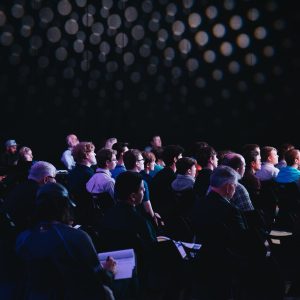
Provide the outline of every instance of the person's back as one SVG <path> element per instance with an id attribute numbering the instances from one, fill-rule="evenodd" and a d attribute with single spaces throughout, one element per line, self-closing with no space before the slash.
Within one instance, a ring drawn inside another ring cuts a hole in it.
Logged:
<path id="1" fill-rule="evenodd" d="M 212 170 L 204 168 L 200 170 L 196 178 L 196 180 L 194 186 L 195 191 L 200 198 L 204 198 L 207 193 L 209 188 L 210 179 L 211 173 L 212 175 Z"/>
<path id="2" fill-rule="evenodd" d="M 151 196 L 153 200 L 153 206 L 159 213 L 163 215 L 167 214 L 170 198 L 172 194 L 172 189 L 171 184 L 176 178 L 176 164 L 177 160 L 181 158 L 184 150 L 183 148 L 177 145 L 168 145 L 163 149 L 162 157 L 166 165 L 164 168 L 155 175 L 151 183 L 150 190 Z"/>
<path id="3" fill-rule="evenodd" d="M 8 213 L 15 224 L 18 230 L 21 231 L 29 227 L 31 223 L 32 213 L 34 205 L 35 197 L 39 186 L 37 182 L 33 180 L 28 180 L 18 185 L 9 193 L 4 202 L 4 210 Z"/>
<path id="4" fill-rule="evenodd" d="M 87 299 L 89 300 L 104 299 L 103 279 L 106 275 L 110 276 L 113 273 L 106 273 L 101 265 L 93 244 L 89 236 L 84 232 L 71 227 L 69 225 L 71 221 L 71 208 L 74 204 L 69 197 L 68 191 L 62 185 L 54 183 L 47 183 L 37 190 L 37 196 L 35 200 L 35 226 L 28 230 L 24 231 L 17 237 L 16 246 L 16 251 L 18 255 L 24 263 L 26 268 L 25 287 L 25 299 L 35 300 L 48 299 L 46 300 L 71 299 Z M 115 261 L 108 259 L 112 264 L 106 265 L 108 271 L 112 272 Z"/>
<path id="5" fill-rule="evenodd" d="M 96 272 L 91 267 L 99 265 L 96 253 L 89 236 L 84 232 L 63 224 L 46 223 L 40 224 L 32 230 L 21 233 L 17 239 L 16 245 L 18 254 L 25 263 L 30 275 L 28 284 L 30 292 L 27 299 L 62 299 L 92 299 L 104 299 L 103 291 L 99 281 L 97 282 Z"/>
<path id="6" fill-rule="evenodd" d="M 155 210 L 159 212 L 162 216 L 165 214 L 168 207 L 168 202 L 172 193 L 171 183 L 176 179 L 176 175 L 174 171 L 170 168 L 169 167 L 165 167 L 165 168 L 158 172 L 154 177 L 151 183 L 150 188 L 152 200 L 153 205 Z"/>

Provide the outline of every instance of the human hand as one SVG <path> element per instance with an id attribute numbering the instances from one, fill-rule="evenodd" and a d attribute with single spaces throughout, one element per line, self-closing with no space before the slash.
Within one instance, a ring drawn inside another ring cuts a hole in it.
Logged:
<path id="1" fill-rule="evenodd" d="M 158 227 L 159 225 L 164 226 L 164 224 L 163 220 L 162 220 L 160 215 L 159 214 L 155 212 L 153 217 L 154 221 Z"/>
<path id="2" fill-rule="evenodd" d="M 106 260 L 103 264 L 103 268 L 108 271 L 113 272 L 111 273 L 115 274 L 117 270 L 117 262 L 112 258 L 114 257 L 108 256 Z"/>

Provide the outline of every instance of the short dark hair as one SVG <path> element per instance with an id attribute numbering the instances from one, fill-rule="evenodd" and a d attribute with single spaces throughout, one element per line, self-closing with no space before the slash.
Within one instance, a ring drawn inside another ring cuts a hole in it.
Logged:
<path id="1" fill-rule="evenodd" d="M 259 156 L 259 152 L 257 151 L 253 150 L 251 151 L 245 152 L 244 157 L 246 165 L 246 169 L 251 169 L 251 163 L 256 161 L 258 156 Z"/>
<path id="2" fill-rule="evenodd" d="M 127 170 L 132 170 L 135 166 L 139 155 L 142 155 L 141 151 L 137 149 L 130 149 L 124 153 L 123 158 L 124 164 Z"/>
<path id="3" fill-rule="evenodd" d="M 156 158 L 156 162 L 158 160 L 161 160 L 162 159 L 163 147 L 156 147 L 158 148 L 154 148 L 150 151 L 155 155 Z"/>
<path id="4" fill-rule="evenodd" d="M 210 158 L 217 154 L 214 148 L 210 146 L 205 146 L 207 147 L 200 148 L 195 155 L 195 157 L 198 163 L 201 167 L 206 167 L 208 163 Z"/>
<path id="5" fill-rule="evenodd" d="M 197 161 L 194 159 L 190 157 L 181 157 L 176 163 L 176 167 L 177 173 L 181 175 L 185 175 L 186 173 L 192 166 L 197 164 Z"/>
<path id="6" fill-rule="evenodd" d="M 113 144 L 112 149 L 116 151 L 116 156 L 117 160 L 119 160 L 122 154 L 123 153 L 125 152 L 125 148 L 128 148 L 129 147 L 129 143 L 125 142 L 118 142 Z"/>
<path id="7" fill-rule="evenodd" d="M 127 201 L 130 194 L 138 191 L 141 185 L 142 180 L 143 180 L 141 175 L 140 174 L 136 172 L 127 171 L 122 173 L 116 178 L 115 188 L 115 192 L 116 198 L 120 201 Z"/>
<path id="8" fill-rule="evenodd" d="M 106 167 L 106 163 L 107 161 L 111 161 L 113 154 L 117 153 L 116 152 L 115 150 L 102 148 L 102 149 L 99 150 L 96 155 L 97 163 L 97 164 L 100 168 L 104 168 Z"/>
<path id="9" fill-rule="evenodd" d="M 280 160 L 285 159 L 285 153 L 289 150 L 295 149 L 295 146 L 289 143 L 286 143 L 282 144 L 279 148 L 279 158 L 282 159 Z"/>
<path id="10" fill-rule="evenodd" d="M 169 166 L 173 164 L 174 163 L 174 159 L 178 157 L 178 156 L 184 152 L 184 150 L 181 146 L 177 145 L 169 145 L 165 147 L 162 154 L 162 158 L 166 166 Z"/>
<path id="11" fill-rule="evenodd" d="M 266 146 L 262 148 L 261 151 L 261 159 L 264 163 L 265 162 L 267 161 L 269 156 L 272 150 L 273 152 L 273 150 L 277 151 L 277 149 L 273 147 L 269 146 Z"/>
<path id="12" fill-rule="evenodd" d="M 257 144 L 247 144 L 243 145 L 242 149 L 242 153 L 243 155 L 247 153 L 248 152 L 256 150 L 257 151 L 256 149 L 258 148 L 260 149 L 259 145 Z"/>
<path id="13" fill-rule="evenodd" d="M 287 166 L 291 166 L 295 163 L 295 159 L 296 159 L 299 152 L 299 149 L 292 149 L 288 150 L 285 154 L 285 158 L 287 165 Z"/>

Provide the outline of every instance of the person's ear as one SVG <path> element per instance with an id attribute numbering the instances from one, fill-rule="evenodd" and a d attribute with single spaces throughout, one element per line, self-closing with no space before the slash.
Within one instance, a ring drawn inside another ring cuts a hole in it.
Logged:
<path id="1" fill-rule="evenodd" d="M 136 193 L 132 192 L 129 196 L 129 202 L 131 205 L 135 205 L 136 203 Z"/>
<path id="2" fill-rule="evenodd" d="M 42 179 L 43 184 L 47 184 L 45 183 L 49 182 L 49 180 L 48 176 L 43 177 L 43 181 Z"/>

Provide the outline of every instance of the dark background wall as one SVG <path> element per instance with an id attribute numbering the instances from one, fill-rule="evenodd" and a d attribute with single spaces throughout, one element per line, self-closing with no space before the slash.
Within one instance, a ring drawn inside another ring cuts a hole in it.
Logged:
<path id="1" fill-rule="evenodd" d="M 160 133 L 165 143 L 179 143 L 186 145 L 195 140 L 206 140 L 217 148 L 237 148 L 244 143 L 255 143 L 276 145 L 288 141 L 298 145 L 299 101 L 299 72 L 300 68 L 299 51 L 299 12 L 294 1 L 237 1 L 232 0 L 214 1 L 189 0 L 177 1 L 159 0 L 155 1 L 69 0 L 54 1 L 46 0 L 8 0 L 0 2 L 0 55 L 1 143 L 10 138 L 14 138 L 21 144 L 31 146 L 37 158 L 56 160 L 65 146 L 64 137 L 73 131 L 83 140 L 91 140 L 98 146 L 104 137 L 116 136 L 121 140 L 130 141 L 133 146 L 143 147 L 153 133 Z"/>

